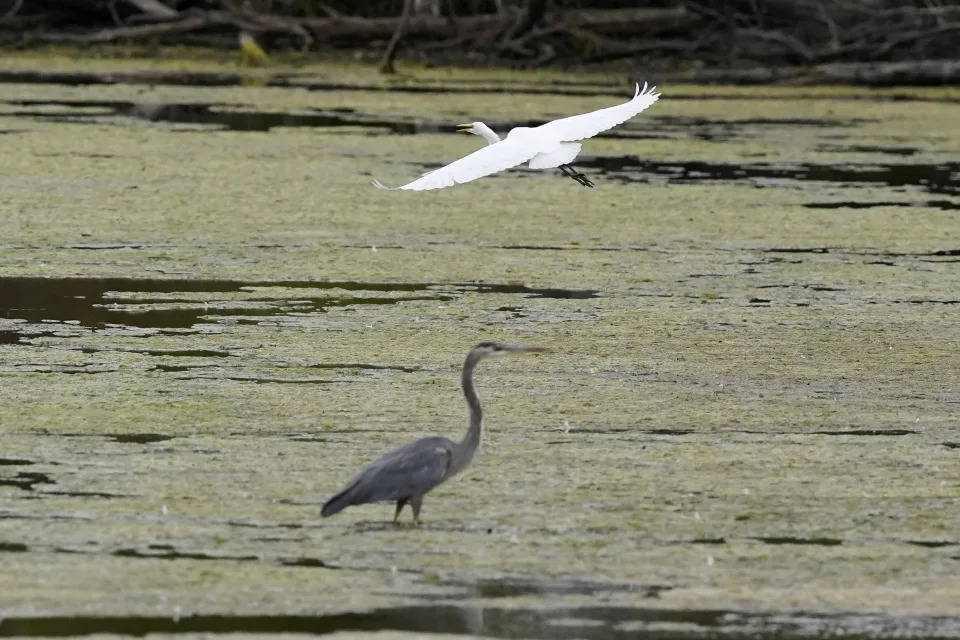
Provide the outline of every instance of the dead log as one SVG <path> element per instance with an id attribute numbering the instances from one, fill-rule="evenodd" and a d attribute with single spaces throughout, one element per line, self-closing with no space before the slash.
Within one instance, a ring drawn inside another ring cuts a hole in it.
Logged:
<path id="1" fill-rule="evenodd" d="M 55 31 L 38 31 L 24 35 L 24 42 L 64 43 L 86 45 L 145 39 L 186 33 L 204 28 L 226 24 L 233 22 L 216 12 L 207 12 L 202 14 L 191 15 L 175 21 L 133 26 L 102 29 L 89 33 L 82 33 Z"/>
<path id="2" fill-rule="evenodd" d="M 646 34 L 677 28 L 693 22 L 695 16 L 682 7 L 668 9 L 624 9 L 566 10 L 546 14 L 545 19 L 560 22 L 566 25 L 600 31 L 622 32 L 631 30 Z M 455 25 L 445 18 L 428 15 L 412 15 L 406 27 L 406 36 L 428 39 L 448 39 L 456 37 L 459 31 L 467 33 L 491 32 L 504 32 L 514 25 L 515 17 L 510 14 L 480 14 L 471 16 L 459 16 Z M 341 16 L 329 18 L 305 18 L 299 22 L 320 39 L 355 40 L 355 41 L 389 39 L 393 34 L 402 18 L 398 17 L 382 18 L 361 18 Z"/>
<path id="3" fill-rule="evenodd" d="M 158 0 L 127 0 L 127 2 L 152 18 L 168 20 L 179 17 L 179 13 L 175 10 L 163 4 Z"/>
<path id="4" fill-rule="evenodd" d="M 812 84 L 852 84 L 879 87 L 902 86 L 939 86 L 960 83 L 960 60 L 923 60 L 917 61 L 866 63 L 837 63 L 814 66 L 811 70 Z"/>
<path id="5" fill-rule="evenodd" d="M 688 10 L 685 6 L 681 5 L 673 8 L 665 9 L 642 8 L 636 9 L 582 10 L 573 9 L 554 16 L 563 25 L 585 29 L 599 33 L 646 35 L 678 30 L 689 27 L 696 21 L 696 15 Z M 548 13 L 548 19 L 552 17 Z"/>
<path id="6" fill-rule="evenodd" d="M 160 16 L 159 3 L 146 0 L 128 0 L 152 9 L 150 14 L 142 14 L 150 23 L 79 31 L 38 29 L 22 35 L 24 42 L 65 43 L 83 45 L 123 42 L 161 38 L 176 40 L 175 36 L 205 30 L 232 28 L 258 33 L 268 31 L 293 34 L 306 47 L 316 39 L 352 43 L 364 43 L 391 38 L 405 20 L 403 16 L 384 18 L 362 18 L 340 15 L 323 18 L 290 18 L 258 13 L 227 3 L 229 10 L 173 12 L 168 20 Z M 671 9 L 626 9 L 558 11 L 545 14 L 544 21 L 603 32 L 630 32 L 649 34 L 671 29 L 693 20 L 694 16 L 682 7 Z M 516 23 L 516 17 L 509 13 L 499 14 L 482 14 L 459 17 L 455 23 L 446 17 L 427 14 L 407 16 L 403 36 L 423 40 L 453 39 L 464 33 L 506 34 Z M 10 17 L 9 29 L 17 18 Z M 17 27 L 30 18 L 23 17 Z M 0 21 L 0 29 L 7 27 Z"/>

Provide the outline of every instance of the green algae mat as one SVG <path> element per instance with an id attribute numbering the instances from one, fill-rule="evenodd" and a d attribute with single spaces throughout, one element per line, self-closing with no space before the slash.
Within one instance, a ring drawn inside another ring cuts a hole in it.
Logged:
<path id="1" fill-rule="evenodd" d="M 960 637 L 960 132 L 960 91 L 661 86 L 662 100 L 624 126 L 586 142 L 577 165 L 597 186 L 587 190 L 557 173 L 519 169 L 435 193 L 382 193 L 370 183 L 402 184 L 483 144 L 453 132 L 457 123 L 481 119 L 498 131 L 615 104 L 633 93 L 618 77 L 420 70 L 387 81 L 359 67 L 318 66 L 240 76 L 229 66 L 12 56 L 0 78 L 0 568 L 0 635 L 203 637 L 209 634 L 326 634 L 406 638 L 436 634 L 550 638 L 753 636 Z M 476 376 L 488 427 L 482 450 L 468 471 L 426 496 L 422 527 L 392 525 L 393 505 L 366 505 L 322 520 L 321 504 L 365 464 L 389 449 L 423 435 L 460 436 L 467 425 L 458 372 L 467 349 L 484 339 L 543 345 L 548 354 L 483 362 Z"/>

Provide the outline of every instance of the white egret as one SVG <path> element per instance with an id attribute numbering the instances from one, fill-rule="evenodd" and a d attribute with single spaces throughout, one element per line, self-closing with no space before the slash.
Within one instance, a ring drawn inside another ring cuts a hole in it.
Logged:
<path id="1" fill-rule="evenodd" d="M 512 129 L 503 140 L 481 121 L 459 126 L 458 131 L 480 135 L 489 145 L 438 169 L 426 173 L 415 181 L 390 189 L 377 180 L 372 181 L 375 187 L 386 190 L 427 190 L 444 188 L 472 181 L 485 176 L 517 166 L 525 162 L 533 169 L 560 168 L 564 174 L 591 188 L 594 184 L 569 165 L 581 150 L 580 140 L 592 137 L 626 121 L 652 105 L 660 97 L 653 86 L 648 90 L 645 82 L 643 89 L 637 84 L 635 95 L 629 102 L 583 114 L 555 120 L 536 127 L 519 127 Z"/>

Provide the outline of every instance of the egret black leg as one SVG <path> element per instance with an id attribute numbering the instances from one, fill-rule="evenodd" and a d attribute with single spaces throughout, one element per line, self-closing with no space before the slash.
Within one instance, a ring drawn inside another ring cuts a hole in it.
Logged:
<path id="1" fill-rule="evenodd" d="M 573 179 L 579 182 L 573 173 L 568 165 L 559 165 L 558 169 L 559 168 L 564 175 Z"/>
<path id="2" fill-rule="evenodd" d="M 408 500 L 405 498 L 397 500 L 396 509 L 393 522 L 397 523 L 400 514 L 403 508 L 407 503 Z"/>
<path id="3" fill-rule="evenodd" d="M 567 164 L 564 164 L 559 166 L 562 172 L 567 176 L 573 179 L 583 186 L 592 188 L 594 187 L 594 183 L 588 179 L 585 175 L 579 172 L 571 165 Z"/>
<path id="4" fill-rule="evenodd" d="M 413 525 L 419 525 L 420 521 L 419 516 L 423 501 L 423 496 L 416 496 L 410 498 L 410 502 L 413 513 Z"/>

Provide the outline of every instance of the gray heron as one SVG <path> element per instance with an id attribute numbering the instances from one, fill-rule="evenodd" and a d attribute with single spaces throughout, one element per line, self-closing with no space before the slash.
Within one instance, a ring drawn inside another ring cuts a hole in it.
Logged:
<path id="1" fill-rule="evenodd" d="M 349 506 L 378 502 L 397 502 L 393 522 L 397 522 L 402 509 L 407 503 L 412 507 L 414 524 L 419 524 L 419 515 L 425 494 L 464 469 L 470 464 L 480 446 L 483 433 L 483 412 L 473 381 L 474 369 L 481 360 L 489 356 L 511 353 L 539 353 L 547 350 L 542 347 L 482 342 L 471 349 L 465 359 L 461 379 L 462 388 L 469 410 L 469 426 L 462 440 L 456 441 L 440 436 L 426 437 L 392 450 L 366 467 L 341 490 L 325 503 L 321 512 L 322 517 L 329 517 Z"/>

